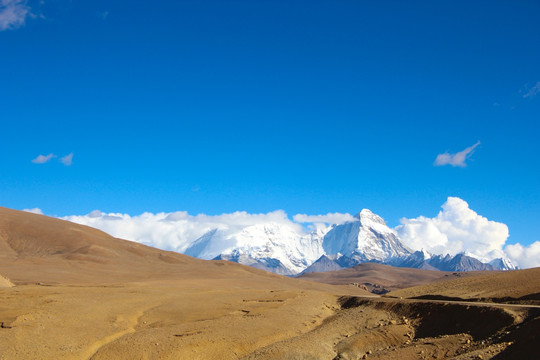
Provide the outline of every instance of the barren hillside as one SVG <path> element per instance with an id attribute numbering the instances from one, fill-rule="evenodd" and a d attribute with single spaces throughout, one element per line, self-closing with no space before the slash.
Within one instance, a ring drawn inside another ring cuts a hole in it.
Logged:
<path id="1" fill-rule="evenodd" d="M 471 299 L 495 301 L 519 301 L 526 302 L 535 301 L 540 304 L 540 268 L 534 268 L 530 269 L 491 273 L 486 273 L 478 276 L 458 278 L 443 282 L 435 282 L 430 284 L 394 291 L 388 294 L 390 296 L 408 298 L 418 297 L 431 298 L 457 298 L 469 300 Z"/>
<path id="2" fill-rule="evenodd" d="M 399 359 L 439 358 L 472 359 L 534 358 L 537 354 L 539 308 L 523 306 L 513 307 L 375 297 L 357 286 L 333 285 L 284 277 L 225 261 L 204 261 L 114 238 L 94 229 L 43 216 L 0 208 L 0 273 L 11 280 L 0 278 L 0 358 L 9 359 L 278 359 L 288 358 L 309 359 L 356 359 L 360 358 Z M 390 287 L 402 283 L 437 279 L 445 273 L 430 274 L 370 264 L 353 270 L 381 283 Z M 538 271 L 525 271 L 506 280 L 512 294 L 524 294 L 534 290 L 538 283 Z M 332 281 L 339 283 L 358 282 L 357 277 L 337 276 Z M 481 283 L 487 290 L 501 279 Z"/>

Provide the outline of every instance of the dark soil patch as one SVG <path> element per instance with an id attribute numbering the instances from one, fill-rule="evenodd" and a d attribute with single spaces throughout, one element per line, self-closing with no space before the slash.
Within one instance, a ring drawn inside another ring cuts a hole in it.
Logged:
<path id="1" fill-rule="evenodd" d="M 401 316 L 408 318 L 416 330 L 415 338 L 437 337 L 443 335 L 451 335 L 463 333 L 467 333 L 477 340 L 483 340 L 514 324 L 514 317 L 503 309 L 493 307 L 444 303 L 414 302 L 402 302 L 387 300 L 382 301 L 370 300 L 354 297 L 342 297 L 340 300 L 342 308 L 347 308 L 367 306 L 389 311 Z"/>

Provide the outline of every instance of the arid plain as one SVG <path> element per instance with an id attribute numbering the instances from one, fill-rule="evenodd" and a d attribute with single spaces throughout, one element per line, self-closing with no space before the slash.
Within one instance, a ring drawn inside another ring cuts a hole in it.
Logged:
<path id="1" fill-rule="evenodd" d="M 205 261 L 115 238 L 95 229 L 48 217 L 0 207 L 0 359 L 372 359 L 473 359 L 538 358 L 540 354 L 540 269 L 460 275 L 411 269 L 398 269 L 372 264 L 332 273 L 313 274 L 303 279 L 287 278 L 226 261 Z M 382 297 L 366 291 L 384 287 L 392 291 Z"/>

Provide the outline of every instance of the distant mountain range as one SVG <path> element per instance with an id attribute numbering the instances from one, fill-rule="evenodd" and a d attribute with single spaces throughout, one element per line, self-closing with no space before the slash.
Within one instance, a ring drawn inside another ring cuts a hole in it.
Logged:
<path id="1" fill-rule="evenodd" d="M 332 271 L 351 267 L 361 263 L 372 262 L 395 266 L 434 270 L 451 271 L 506 270 L 517 269 L 507 258 L 499 258 L 485 263 L 464 252 L 453 256 L 446 254 L 431 254 L 426 251 L 413 251 L 403 244 L 395 231 L 388 227 L 382 218 L 365 208 L 351 221 L 317 229 L 306 235 L 300 230 L 274 223 L 252 225 L 235 232 L 226 231 L 222 229 L 212 229 L 191 244 L 184 253 L 191 256 L 206 259 L 215 259 L 232 261 L 284 275 L 296 275 L 302 273 Z"/>

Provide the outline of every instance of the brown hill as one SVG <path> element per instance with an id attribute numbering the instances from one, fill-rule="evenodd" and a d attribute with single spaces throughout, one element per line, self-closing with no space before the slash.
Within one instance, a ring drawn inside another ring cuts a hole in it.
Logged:
<path id="1" fill-rule="evenodd" d="M 443 282 L 435 282 L 430 284 L 394 291 L 388 294 L 390 296 L 409 298 L 415 297 L 434 298 L 456 298 L 468 300 L 475 299 L 480 299 L 494 301 L 501 301 L 540 302 L 540 268 L 531 268 L 533 269 L 518 270 L 502 272 L 488 272 L 478 276 L 454 279 Z"/>
<path id="2" fill-rule="evenodd" d="M 104 284 L 134 282 L 191 280 L 200 279 L 247 278 L 254 280 L 259 277 L 269 280 L 287 282 L 291 280 L 252 268 L 225 261 L 206 261 L 167 251 L 163 251 L 134 242 L 118 239 L 96 229 L 45 216 L 0 207 L 0 274 L 8 277 L 15 284 L 33 283 L 52 284 Z"/>
<path id="3" fill-rule="evenodd" d="M 179 254 L 159 250 L 136 243 L 114 238 L 99 230 L 54 218 L 4 208 L 0 208 L 0 273 L 7 276 L 16 284 L 33 282 L 48 283 L 109 283 L 131 281 L 140 281 L 179 275 L 177 269 L 191 264 L 195 266 L 200 265 L 202 261 Z"/>
<path id="4" fill-rule="evenodd" d="M 299 277 L 301 279 L 337 285 L 355 284 L 372 292 L 380 294 L 399 289 L 430 283 L 436 281 L 441 281 L 451 279 L 457 277 L 468 277 L 477 275 L 483 272 L 479 272 L 457 273 L 409 268 L 401 268 L 374 263 L 363 263 L 350 268 L 337 271 L 304 274 Z"/>

